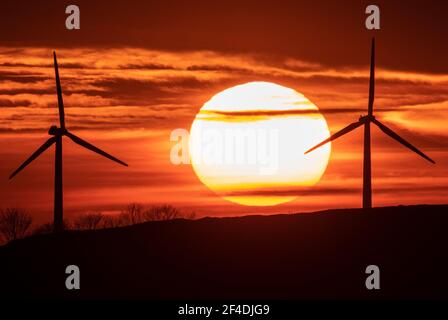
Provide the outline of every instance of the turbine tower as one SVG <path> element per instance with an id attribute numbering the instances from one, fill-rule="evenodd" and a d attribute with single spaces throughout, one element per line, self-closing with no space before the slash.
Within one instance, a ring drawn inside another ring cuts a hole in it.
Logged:
<path id="1" fill-rule="evenodd" d="M 401 137 L 376 119 L 373 113 L 375 86 L 375 40 L 373 37 L 371 48 L 370 80 L 369 90 L 368 112 L 366 116 L 361 116 L 358 121 L 349 125 L 307 151 L 304 153 L 306 154 L 329 142 L 334 140 L 346 134 L 363 125 L 364 127 L 364 148 L 363 171 L 363 208 L 368 209 L 372 207 L 371 171 L 371 153 L 370 130 L 370 124 L 372 123 L 379 127 L 379 129 L 389 136 L 427 160 L 432 163 L 435 164 L 433 160 Z"/>
<path id="2" fill-rule="evenodd" d="M 55 144 L 55 164 L 54 187 L 54 232 L 59 232 L 63 231 L 63 190 L 62 167 L 62 137 L 65 136 L 81 146 L 99 154 L 107 158 L 125 166 L 129 166 L 127 164 L 103 151 L 75 135 L 67 130 L 65 124 L 65 118 L 63 100 L 56 54 L 57 53 L 53 52 L 58 103 L 60 127 L 55 126 L 51 126 L 48 132 L 52 137 L 50 138 L 40 147 L 16 170 L 12 173 L 9 179 L 11 179 L 52 145 Z"/>

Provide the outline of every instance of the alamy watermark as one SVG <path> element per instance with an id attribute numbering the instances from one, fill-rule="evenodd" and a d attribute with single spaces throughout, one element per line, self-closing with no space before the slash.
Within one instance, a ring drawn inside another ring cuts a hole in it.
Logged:
<path id="1" fill-rule="evenodd" d="M 279 166 L 279 160 L 280 134 L 279 129 L 243 128 L 226 129 L 208 128 L 204 128 L 199 124 L 194 127 L 191 134 L 186 129 L 176 129 L 171 132 L 170 141 L 177 143 L 171 148 L 170 155 L 171 163 L 176 165 L 193 163 L 199 165 L 211 166 L 230 165 L 252 166 L 256 167 L 260 175 L 273 175 L 278 172 Z"/>
<path id="2" fill-rule="evenodd" d="M 79 30 L 80 28 L 80 10 L 78 6 L 76 5 L 71 5 L 67 6 L 65 11 L 68 15 L 65 22 L 66 29 L 71 30 Z"/>

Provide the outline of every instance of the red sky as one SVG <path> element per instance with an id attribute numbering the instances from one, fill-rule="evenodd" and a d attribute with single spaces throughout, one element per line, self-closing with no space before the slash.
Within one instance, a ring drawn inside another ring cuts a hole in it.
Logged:
<path id="1" fill-rule="evenodd" d="M 199 182 L 190 166 L 170 164 L 170 132 L 177 128 L 189 129 L 194 116 L 205 102 L 218 92 L 231 86 L 250 81 L 272 81 L 301 92 L 321 109 L 332 133 L 366 113 L 370 37 L 377 37 L 377 77 L 376 116 L 437 161 L 434 167 L 373 128 L 373 205 L 425 203 L 445 203 L 448 184 L 448 140 L 445 128 L 448 117 L 448 72 L 446 34 L 446 14 L 448 7 L 443 1 L 408 1 L 405 7 L 401 1 L 376 2 L 381 8 L 381 30 L 374 33 L 364 28 L 366 2 L 310 1 L 306 4 L 295 1 L 226 1 L 222 3 L 200 1 L 104 2 L 77 2 L 81 10 L 81 31 L 65 30 L 65 6 L 71 3 L 51 1 L 29 4 L 25 2 L 7 1 L 0 5 L 0 205 L 25 207 L 42 221 L 51 219 L 53 190 L 53 151 L 47 152 L 12 181 L 6 180 L 10 173 L 46 139 L 49 126 L 57 121 L 55 87 L 51 56 L 53 48 L 58 52 L 68 127 L 80 136 L 129 163 L 130 167 L 126 169 L 81 149 L 69 141 L 64 142 L 64 188 L 66 213 L 68 217 L 91 210 L 116 211 L 131 201 L 150 204 L 163 202 L 194 210 L 200 215 L 234 215 L 248 213 L 296 212 L 338 207 L 360 206 L 362 169 L 362 131 L 354 133 L 333 143 L 330 163 L 324 176 L 317 186 L 291 203 L 263 209 L 239 206 L 220 199 Z"/>

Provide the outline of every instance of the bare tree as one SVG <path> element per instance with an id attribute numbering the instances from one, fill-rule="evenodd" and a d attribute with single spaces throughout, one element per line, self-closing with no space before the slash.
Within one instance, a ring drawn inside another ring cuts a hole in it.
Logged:
<path id="1" fill-rule="evenodd" d="M 6 242 L 22 238 L 26 235 L 28 230 L 32 223 L 32 217 L 24 211 L 17 208 L 7 208 L 0 211 L 0 234 Z"/>
<path id="2" fill-rule="evenodd" d="M 144 212 L 144 220 L 146 221 L 150 221 L 169 220 L 178 218 L 180 215 L 180 211 L 174 207 L 170 205 L 158 205 L 160 206 L 155 206 L 151 207 Z"/>
<path id="3" fill-rule="evenodd" d="M 32 232 L 33 236 L 34 235 L 48 234 L 53 232 L 53 223 L 45 223 L 36 227 Z"/>
<path id="4" fill-rule="evenodd" d="M 144 221 L 152 221 L 169 220 L 182 218 L 187 219 L 195 219 L 195 212 L 184 213 L 178 209 L 171 205 L 165 204 L 163 205 L 153 206 L 146 210 L 145 210 L 143 215 Z"/>
<path id="5" fill-rule="evenodd" d="M 192 220 L 196 219 L 196 212 L 192 211 L 187 211 L 189 212 L 185 212 L 181 215 L 183 215 L 182 218 L 190 220 Z"/>
<path id="6" fill-rule="evenodd" d="M 53 233 L 54 229 L 54 224 L 52 223 L 45 223 L 40 225 L 39 225 L 31 232 L 33 236 L 34 235 L 48 234 Z M 63 228 L 64 230 L 68 230 L 72 228 L 72 226 L 67 220 L 63 220 Z"/>
<path id="7" fill-rule="evenodd" d="M 102 221 L 101 227 L 104 228 L 115 228 L 121 226 L 121 219 L 120 215 L 104 215 Z"/>
<path id="8" fill-rule="evenodd" d="M 88 213 L 78 217 L 74 222 L 74 228 L 80 230 L 92 230 L 99 229 L 103 220 L 103 214 L 101 213 Z"/>
<path id="9" fill-rule="evenodd" d="M 142 215 L 143 215 L 144 207 L 140 204 L 136 203 L 132 203 L 128 205 L 127 205 L 125 209 L 121 212 L 119 219 L 120 219 L 120 225 L 131 225 L 143 222 Z"/>

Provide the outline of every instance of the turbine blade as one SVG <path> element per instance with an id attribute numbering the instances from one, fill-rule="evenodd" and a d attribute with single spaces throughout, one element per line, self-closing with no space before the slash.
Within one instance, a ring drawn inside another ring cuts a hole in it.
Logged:
<path id="1" fill-rule="evenodd" d="M 65 135 L 68 136 L 71 140 L 80 145 L 107 158 L 109 159 L 125 166 L 129 166 L 126 163 L 118 159 L 107 153 L 96 147 L 84 140 L 69 132 L 66 132 Z"/>
<path id="2" fill-rule="evenodd" d="M 402 138 L 397 134 L 383 124 L 374 118 L 372 121 L 375 124 L 386 134 L 408 148 L 427 160 L 435 165 L 435 161 L 430 158 L 418 149 Z"/>
<path id="3" fill-rule="evenodd" d="M 373 109 L 375 90 L 375 38 L 372 38 L 371 51 L 370 75 L 369 94 L 368 110 L 368 114 L 371 115 L 373 114 Z"/>
<path id="4" fill-rule="evenodd" d="M 31 155 L 21 166 L 10 175 L 9 179 L 11 179 L 16 175 L 29 164 L 47 149 L 56 141 L 56 137 L 52 137 L 49 139 Z"/>
<path id="5" fill-rule="evenodd" d="M 60 124 L 61 128 L 65 128 L 65 117 L 63 101 L 62 92 L 60 81 L 56 52 L 53 52 L 54 61 L 55 73 L 57 91 L 58 103 L 59 114 Z"/>
<path id="6" fill-rule="evenodd" d="M 304 153 L 306 154 L 312 151 L 329 142 L 334 140 L 343 135 L 350 132 L 355 129 L 364 124 L 364 122 L 360 121 L 358 121 L 358 122 L 350 124 L 350 125 L 337 132 L 331 136 L 327 139 L 318 144 L 307 151 Z"/>

